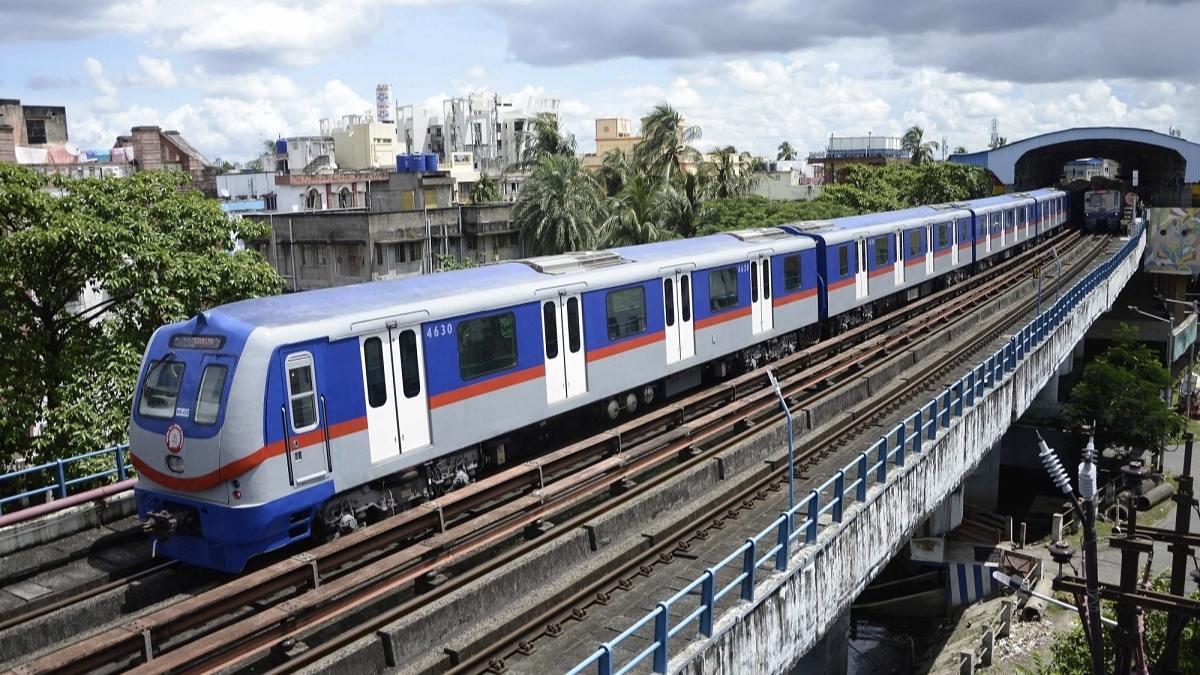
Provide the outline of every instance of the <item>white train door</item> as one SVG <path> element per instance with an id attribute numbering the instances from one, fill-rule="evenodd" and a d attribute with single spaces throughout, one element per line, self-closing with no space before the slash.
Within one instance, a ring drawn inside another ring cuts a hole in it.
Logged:
<path id="1" fill-rule="evenodd" d="M 431 441 L 421 330 L 419 326 L 401 328 L 390 325 L 386 331 L 365 335 L 360 338 L 364 381 L 366 390 L 368 430 L 371 460 L 377 462 L 428 445 Z M 437 324 L 437 330 L 449 330 L 450 324 Z M 427 330 L 435 330 L 432 324 Z"/>
<path id="2" fill-rule="evenodd" d="M 934 251 L 933 224 L 927 224 L 925 228 L 925 273 L 928 277 L 933 274 L 934 256 Z"/>
<path id="3" fill-rule="evenodd" d="M 542 311 L 547 401 L 552 404 L 586 392 L 586 355 L 582 330 L 582 304 L 580 294 L 562 294 L 555 298 L 542 301 Z"/>
<path id="4" fill-rule="evenodd" d="M 665 337 L 668 365 L 693 357 L 695 353 L 693 305 L 692 288 L 690 272 L 679 272 L 665 273 L 662 278 Z"/>
<path id="5" fill-rule="evenodd" d="M 959 219 L 954 219 L 949 223 L 950 231 L 951 257 L 953 266 L 959 265 Z"/>
<path id="6" fill-rule="evenodd" d="M 984 214 L 980 217 L 982 221 L 982 227 L 985 238 L 985 252 L 990 253 L 992 249 L 993 220 L 991 214 Z"/>
<path id="7" fill-rule="evenodd" d="M 868 282 L 867 257 L 867 242 L 865 238 L 861 238 L 856 241 L 856 264 L 855 275 L 856 299 L 861 299 L 867 297 L 869 291 Z"/>
<path id="8" fill-rule="evenodd" d="M 755 335 L 772 330 L 773 326 L 773 304 L 771 298 L 772 291 L 771 284 L 771 262 L 769 256 L 760 256 L 750 261 L 752 324 L 752 331 Z M 865 241 L 859 240 L 860 248 L 865 247 Z"/>
<path id="9" fill-rule="evenodd" d="M 894 233 L 895 249 L 895 256 L 894 279 L 896 285 L 900 287 L 904 282 L 905 256 L 905 251 L 902 231 Z"/>

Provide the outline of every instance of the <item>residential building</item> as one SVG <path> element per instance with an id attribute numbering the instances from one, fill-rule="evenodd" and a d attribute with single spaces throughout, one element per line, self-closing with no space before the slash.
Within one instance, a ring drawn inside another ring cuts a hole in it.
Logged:
<path id="1" fill-rule="evenodd" d="M 533 118 L 547 113 L 558 119 L 559 99 L 530 97 L 525 108 L 517 108 L 512 101 L 497 94 L 481 93 L 463 97 L 448 99 L 443 102 L 443 157 L 452 152 L 471 152 L 479 170 L 495 177 L 523 158 Z"/>
<path id="2" fill-rule="evenodd" d="M 1083 158 L 1070 161 L 1064 164 L 1063 176 L 1066 181 L 1083 180 L 1090 180 L 1095 177 L 1116 178 L 1120 164 L 1112 160 L 1100 158 Z"/>
<path id="3" fill-rule="evenodd" d="M 264 167 L 264 169 L 271 168 L 280 173 L 314 173 L 326 169 L 337 170 L 338 166 L 335 159 L 335 142 L 333 137 L 325 135 L 318 136 L 299 136 L 276 140 L 275 147 L 274 167 Z"/>
<path id="4" fill-rule="evenodd" d="M 627 118 L 614 118 L 599 118 L 595 120 L 595 137 L 596 149 L 594 153 L 585 154 L 583 158 L 583 165 L 589 169 L 598 169 L 602 164 L 604 156 L 612 150 L 619 150 L 631 155 L 634 145 L 641 141 L 641 135 L 633 133 L 631 121 Z"/>
<path id="5" fill-rule="evenodd" d="M 40 147 L 55 144 L 61 145 L 68 142 L 68 129 L 65 106 L 41 106 L 23 105 L 19 99 L 0 99 L 0 125 L 12 126 L 14 145 Z"/>
<path id="6" fill-rule="evenodd" d="M 341 123 L 328 134 L 323 129 L 321 134 L 333 137 L 336 164 L 340 169 L 355 170 L 390 168 L 395 166 L 396 157 L 399 153 L 395 122 L 379 122 L 357 115 L 348 115 L 343 117 Z"/>
<path id="7" fill-rule="evenodd" d="M 877 166 L 910 160 L 909 156 L 903 149 L 900 137 L 869 136 L 861 137 L 840 137 L 831 135 L 829 142 L 824 151 L 810 153 L 807 162 L 814 167 L 814 173 L 821 172 L 825 183 L 836 183 L 843 177 L 848 166 L 858 164 Z"/>
<path id="8" fill-rule="evenodd" d="M 750 193 L 776 200 L 809 200 L 820 194 L 822 186 L 822 176 L 811 177 L 804 175 L 800 162 L 782 161 L 771 161 L 766 163 L 766 170 L 755 173 L 757 180 Z"/>
<path id="9" fill-rule="evenodd" d="M 387 183 L 372 191 L 368 208 L 290 213 L 258 213 L 245 216 L 266 221 L 271 224 L 269 239 L 246 242 L 249 247 L 261 251 L 284 278 L 289 289 L 299 291 L 428 273 L 439 268 L 439 256 L 480 264 L 512 259 L 521 256 L 520 238 L 510 217 L 510 204 L 465 205 L 453 202 L 453 181 L 448 171 L 411 173 L 392 173 Z"/>
<path id="10" fill-rule="evenodd" d="M 118 136 L 113 152 L 125 151 L 126 156 L 130 156 L 138 171 L 161 170 L 178 170 L 190 175 L 192 179 L 190 186 L 213 198 L 217 197 L 216 178 L 218 170 L 207 158 L 192 146 L 176 130 L 163 130 L 158 126 L 139 126 L 131 128 L 131 135 Z"/>

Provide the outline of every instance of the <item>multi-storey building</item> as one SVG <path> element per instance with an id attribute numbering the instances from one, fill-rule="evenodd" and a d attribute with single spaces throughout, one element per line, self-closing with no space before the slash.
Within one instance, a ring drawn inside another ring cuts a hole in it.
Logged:
<path id="1" fill-rule="evenodd" d="M 596 152 L 584 155 L 583 160 L 584 167 L 591 169 L 598 169 L 602 164 L 605 155 L 612 150 L 618 150 L 627 154 L 631 154 L 635 145 L 641 141 L 641 135 L 633 133 L 631 119 L 619 118 L 599 118 L 595 120 L 595 134 Z"/>
<path id="2" fill-rule="evenodd" d="M 840 137 L 831 135 L 829 142 L 824 151 L 810 153 L 807 162 L 814 166 L 814 172 L 821 172 L 825 183 L 837 183 L 849 165 L 860 164 L 877 166 L 910 160 L 909 155 L 902 149 L 902 141 L 900 137 L 869 136 L 861 137 Z"/>

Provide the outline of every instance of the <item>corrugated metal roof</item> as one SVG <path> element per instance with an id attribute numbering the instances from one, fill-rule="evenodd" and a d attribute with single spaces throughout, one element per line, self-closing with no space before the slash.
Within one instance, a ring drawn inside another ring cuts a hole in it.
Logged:
<path id="1" fill-rule="evenodd" d="M 1179 152 L 1186 162 L 1184 181 L 1190 183 L 1200 182 L 1200 144 L 1146 129 L 1119 127 L 1081 127 L 1052 132 L 1028 138 L 991 150 L 951 156 L 950 161 L 988 169 L 1007 185 L 1015 183 L 1015 166 L 1020 157 L 1033 150 L 1056 144 L 1092 140 L 1098 141 L 1115 140 L 1139 143 L 1167 148 Z"/>

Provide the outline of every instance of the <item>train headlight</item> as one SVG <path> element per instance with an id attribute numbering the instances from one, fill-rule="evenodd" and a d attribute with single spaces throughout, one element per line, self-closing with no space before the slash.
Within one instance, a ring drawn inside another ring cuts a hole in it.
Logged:
<path id="1" fill-rule="evenodd" d="M 182 457 L 178 455 L 172 454 L 166 457 L 166 465 L 169 470 L 175 473 L 183 473 L 184 469 L 184 462 Z"/>

